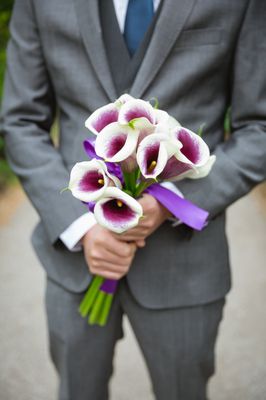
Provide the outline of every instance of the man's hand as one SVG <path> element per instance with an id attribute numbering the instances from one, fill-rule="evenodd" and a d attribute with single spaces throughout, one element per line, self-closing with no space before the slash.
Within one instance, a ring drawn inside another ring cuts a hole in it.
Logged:
<path id="1" fill-rule="evenodd" d="M 144 194 L 142 198 L 138 201 L 142 205 L 143 211 L 143 218 L 139 222 L 137 226 L 127 231 L 122 234 L 114 234 L 119 240 L 127 242 L 132 241 L 139 243 L 145 243 L 145 239 L 150 235 L 168 218 L 172 216 L 170 212 L 164 207 L 152 196 L 148 194 Z"/>
<path id="2" fill-rule="evenodd" d="M 85 256 L 89 269 L 92 274 L 98 275 L 108 279 L 113 279 L 118 280 L 128 273 L 129 269 L 134 257 L 137 248 L 137 243 L 126 243 L 125 241 L 121 241 L 111 232 L 97 224 L 96 223 L 84 236 L 82 242 Z M 138 246 L 141 247 L 145 244 L 140 239 Z"/>

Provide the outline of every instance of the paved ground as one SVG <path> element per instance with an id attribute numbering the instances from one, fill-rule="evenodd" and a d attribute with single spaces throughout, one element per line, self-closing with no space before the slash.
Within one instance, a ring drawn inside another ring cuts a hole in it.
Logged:
<path id="1" fill-rule="evenodd" d="M 211 381 L 209 391 L 211 400 L 266 400 L 266 290 L 266 207 L 252 194 L 238 202 L 229 209 L 228 233 L 231 243 L 234 288 L 228 298 L 224 320 L 221 327 L 217 348 L 217 374 Z M 57 381 L 55 373 L 48 357 L 46 332 L 43 305 L 44 275 L 31 249 L 28 238 L 37 217 L 27 201 L 23 201 L 7 225 L 0 226 L 0 355 L 0 400 L 56 400 L 55 396 Z M 125 322 L 126 338 L 118 344 L 115 363 L 116 371 L 111 383 L 111 400 L 152 400 L 149 380 L 143 361 L 126 320 Z"/>

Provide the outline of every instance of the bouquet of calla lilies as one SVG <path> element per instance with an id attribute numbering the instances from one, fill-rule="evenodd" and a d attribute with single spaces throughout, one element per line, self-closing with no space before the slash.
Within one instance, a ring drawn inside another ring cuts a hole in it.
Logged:
<path id="1" fill-rule="evenodd" d="M 122 233 L 136 226 L 143 215 L 143 211 L 138 199 L 144 191 L 152 195 L 178 219 L 194 229 L 201 230 L 206 224 L 208 213 L 160 184 L 164 181 L 177 181 L 185 178 L 196 179 L 205 177 L 210 171 L 215 160 L 215 156 L 211 156 L 207 145 L 201 136 L 182 126 L 166 112 L 146 101 L 124 94 L 113 103 L 108 104 L 98 109 L 86 120 L 85 125 L 96 138 L 84 140 L 84 149 L 91 160 L 76 163 L 71 172 L 68 189 L 72 192 L 73 196 L 85 203 L 99 224 L 116 233 Z M 117 281 L 95 276 L 92 281 L 80 305 L 79 311 L 83 317 L 88 317 L 89 324 L 105 325 L 107 321 L 114 294 L 117 287 Z"/>

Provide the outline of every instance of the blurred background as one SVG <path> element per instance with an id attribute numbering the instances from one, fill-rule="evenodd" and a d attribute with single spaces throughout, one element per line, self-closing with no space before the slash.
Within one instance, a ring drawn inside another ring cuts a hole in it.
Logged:
<path id="1" fill-rule="evenodd" d="M 44 273 L 32 250 L 29 239 L 32 230 L 38 218 L 9 167 L 4 155 L 4 143 L 0 136 L 0 327 L 0 400 L 56 400 L 57 377 L 49 358 L 46 325 L 43 299 L 45 280 Z M 247 196 L 237 202 L 229 208 L 227 230 L 229 238 L 232 265 L 233 287 L 228 297 L 223 320 L 220 329 L 216 351 L 217 355 L 216 374 L 209 384 L 209 396 L 211 400 L 266 400 L 266 242 L 266 183 L 257 187 Z M 125 338 L 119 342 L 116 349 L 115 372 L 111 382 L 111 400 L 153 400 L 147 371 L 133 334 L 126 319 L 124 320 Z M 8 24 L 12 7 L 13 0 L 1 0 L 0 11 L 0 100 L 2 96 L 6 44 L 8 39 Z M 225 133 L 229 136 L 229 113 L 225 122 Z M 56 123 L 51 134 L 56 141 Z"/>

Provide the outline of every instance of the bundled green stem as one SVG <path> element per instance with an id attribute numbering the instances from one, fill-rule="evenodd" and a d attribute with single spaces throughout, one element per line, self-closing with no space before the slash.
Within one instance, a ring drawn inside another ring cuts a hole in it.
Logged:
<path id="1" fill-rule="evenodd" d="M 91 325 L 98 325 L 102 326 L 106 325 L 109 313 L 112 303 L 113 299 L 113 295 L 103 292 L 100 288 L 104 281 L 104 277 L 95 276 L 92 281 L 79 307 L 79 312 L 83 318 L 88 317 L 88 323 Z"/>

